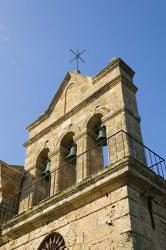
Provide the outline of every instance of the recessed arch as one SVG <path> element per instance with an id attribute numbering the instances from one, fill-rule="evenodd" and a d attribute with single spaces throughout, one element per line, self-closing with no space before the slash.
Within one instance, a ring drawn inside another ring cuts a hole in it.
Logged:
<path id="1" fill-rule="evenodd" d="M 71 97 L 72 88 L 73 89 L 74 88 L 76 83 L 75 82 L 71 82 L 67 87 L 65 91 L 65 95 L 64 108 L 64 114 L 71 108 L 69 99 L 67 99 Z M 74 91 L 73 91 L 74 93 L 76 92 Z M 72 94 L 73 96 L 73 93 Z"/>
<path id="2" fill-rule="evenodd" d="M 95 114 L 91 117 L 90 118 L 87 123 L 87 124 L 86 128 L 91 130 L 95 129 L 96 126 L 100 126 L 102 122 L 101 120 L 103 116 L 101 113 L 97 113 Z"/>
<path id="3" fill-rule="evenodd" d="M 35 205 L 36 205 L 43 200 L 49 197 L 50 195 L 51 173 L 50 175 L 51 167 L 51 161 L 49 158 L 49 152 L 50 152 L 49 148 L 43 148 L 38 155 L 36 159 L 35 178 L 36 180 L 34 184 L 33 185 L 33 195 L 32 204 Z"/>
<path id="4" fill-rule="evenodd" d="M 87 152 L 88 164 L 88 171 L 90 175 L 95 173 L 107 166 L 108 166 L 109 162 L 109 155 L 107 143 L 107 135 L 106 126 L 102 123 L 103 118 L 103 114 L 98 112 L 99 113 L 96 112 L 91 116 L 87 122 L 86 128 L 88 136 L 87 139 L 87 149 L 91 148 L 92 149 Z"/>
<path id="5" fill-rule="evenodd" d="M 63 137 L 60 142 L 60 148 L 59 146 L 60 154 L 60 164 L 61 166 L 58 171 L 59 175 L 59 190 L 61 191 L 75 184 L 76 182 L 76 169 L 77 157 L 76 159 L 77 153 L 77 146 L 75 140 L 74 142 L 74 137 L 75 133 L 72 131 L 68 132 L 63 136 Z"/>
<path id="6" fill-rule="evenodd" d="M 78 135 L 81 131 L 81 128 L 78 126 L 71 123 L 71 124 L 68 125 L 68 126 L 62 133 L 59 137 L 59 139 L 56 145 L 56 147 L 60 147 L 61 143 L 61 142 L 65 136 L 69 133 L 72 134 L 73 132 L 73 136 L 74 136 Z"/>
<path id="7" fill-rule="evenodd" d="M 50 151 L 49 148 L 45 148 L 41 150 L 36 159 L 36 166 L 37 170 L 44 171 L 44 166 L 45 168 L 44 164 L 47 159 L 49 159 L 48 155 Z"/>
<path id="8" fill-rule="evenodd" d="M 62 139 L 61 138 L 60 146 L 66 148 L 67 149 L 70 145 L 70 144 L 73 140 L 74 134 L 75 136 L 74 132 L 70 131 L 71 132 L 68 132 L 64 135 Z"/>
<path id="9" fill-rule="evenodd" d="M 99 106 L 97 106 L 92 109 L 94 110 L 90 110 L 92 111 L 87 115 L 87 117 L 84 122 L 82 127 L 83 129 L 83 130 L 87 128 L 87 125 L 90 119 L 94 116 L 101 116 L 103 120 L 104 118 L 108 113 L 109 115 L 110 110 L 108 108 Z"/>

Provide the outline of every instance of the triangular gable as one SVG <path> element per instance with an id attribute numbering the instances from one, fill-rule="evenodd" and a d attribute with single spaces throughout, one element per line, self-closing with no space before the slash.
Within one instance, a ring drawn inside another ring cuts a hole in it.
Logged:
<path id="1" fill-rule="evenodd" d="M 74 106 L 78 100 L 79 104 L 81 96 L 86 90 L 87 90 L 91 82 L 92 77 L 85 76 L 75 72 L 68 72 L 65 77 L 60 86 L 58 90 L 54 96 L 50 104 L 45 112 L 35 121 L 27 127 L 29 131 L 35 127 L 41 122 L 43 121 L 51 115 L 53 114 L 54 115 L 54 119 L 58 119 L 59 117 L 63 115 L 72 108 L 72 104 Z"/>
<path id="2" fill-rule="evenodd" d="M 47 109 L 39 118 L 26 128 L 30 131 L 41 123 L 48 119 L 50 123 L 56 120 L 62 116 L 83 100 L 83 95 L 84 97 L 87 92 L 88 94 L 88 88 L 97 82 L 100 82 L 101 77 L 102 79 L 106 75 L 112 70 L 116 67 L 120 67 L 120 70 L 122 74 L 126 74 L 126 77 L 132 78 L 134 74 L 134 72 L 124 61 L 119 58 L 113 58 L 109 64 L 101 71 L 94 77 L 91 77 L 87 76 L 74 72 L 68 72 L 65 77 Z"/>

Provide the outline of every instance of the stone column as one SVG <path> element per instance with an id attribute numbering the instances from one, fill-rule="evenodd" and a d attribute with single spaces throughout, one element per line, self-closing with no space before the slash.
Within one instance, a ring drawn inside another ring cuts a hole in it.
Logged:
<path id="1" fill-rule="evenodd" d="M 33 200 L 34 188 L 33 190 L 34 186 L 35 185 L 30 185 L 34 182 L 33 181 L 35 174 L 35 167 L 37 166 L 33 166 L 31 170 L 27 172 L 26 173 L 24 177 L 22 188 L 20 196 L 19 213 L 23 212 L 24 211 L 25 211 L 32 206 Z M 29 188 L 26 188 L 27 187 Z"/>
<path id="2" fill-rule="evenodd" d="M 88 135 L 87 131 L 83 131 L 80 135 L 74 137 L 74 141 L 76 142 L 77 146 L 77 161 L 76 165 L 77 183 L 81 182 L 84 179 L 89 175 L 88 165 L 87 162 L 88 162 L 87 157 L 87 153 L 84 152 L 86 152 L 88 148 L 87 147 L 87 141 Z"/>
<path id="3" fill-rule="evenodd" d="M 51 196 L 57 193 L 60 189 L 59 190 L 60 182 L 59 184 L 60 180 L 59 175 L 60 169 L 59 169 L 62 163 L 61 160 L 61 153 L 60 146 L 57 150 L 50 154 L 49 153 L 49 158 L 51 161 L 51 167 L 50 172 L 51 170 L 50 179 L 51 177 L 50 192 L 50 196 Z"/>
<path id="4" fill-rule="evenodd" d="M 122 122 L 121 116 L 124 120 L 123 113 L 121 113 L 115 117 L 113 117 L 109 115 L 105 117 L 103 117 L 102 121 L 104 126 L 106 126 L 107 136 L 108 139 L 107 139 L 109 155 L 109 160 L 110 164 L 115 163 L 115 162 L 120 160 L 126 156 L 129 152 L 128 142 L 126 134 L 122 131 Z"/>
<path id="5" fill-rule="evenodd" d="M 81 182 L 84 179 L 92 174 L 94 174 L 96 173 L 102 168 L 103 164 L 103 159 L 102 155 L 101 146 L 99 145 L 95 145 L 98 143 L 94 140 L 96 139 L 96 135 L 94 135 L 92 131 L 88 130 L 86 130 L 78 136 L 76 137 L 74 137 L 74 139 L 77 144 L 77 183 Z"/>
<path id="6" fill-rule="evenodd" d="M 130 135 L 128 122 L 127 115 L 127 114 L 124 108 L 119 114 L 114 117 L 110 116 L 103 117 L 102 121 L 105 126 L 106 126 L 108 142 L 109 156 L 110 160 L 110 164 L 123 159 L 125 157 L 130 157 L 134 158 L 143 162 L 143 163 L 146 162 L 145 157 L 144 150 L 143 146 L 132 137 Z"/>

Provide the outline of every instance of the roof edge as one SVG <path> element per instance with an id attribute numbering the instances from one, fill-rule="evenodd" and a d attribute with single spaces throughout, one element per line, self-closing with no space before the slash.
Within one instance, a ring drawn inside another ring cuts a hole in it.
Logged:
<path id="1" fill-rule="evenodd" d="M 52 100 L 48 107 L 43 113 L 43 114 L 39 116 L 36 120 L 26 127 L 27 130 L 30 131 L 32 130 L 34 126 L 35 126 L 41 122 L 46 119 L 52 110 L 54 106 L 54 104 L 56 100 L 61 92 L 66 82 L 70 80 L 71 76 L 71 74 L 72 73 L 68 72 L 67 73 L 58 90 L 52 99 Z"/>
<path id="2" fill-rule="evenodd" d="M 118 66 L 122 68 L 126 71 L 127 71 L 129 75 L 133 78 L 134 74 L 135 76 L 135 71 L 125 63 L 122 59 L 118 57 L 114 57 L 109 64 L 93 77 L 93 81 L 95 82 L 97 81 L 106 74 L 107 74 L 108 71 L 112 70 L 116 67 Z"/>

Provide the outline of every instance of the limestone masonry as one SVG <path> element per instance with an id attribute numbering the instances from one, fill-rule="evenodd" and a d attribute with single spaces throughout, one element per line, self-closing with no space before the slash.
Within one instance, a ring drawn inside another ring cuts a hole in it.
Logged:
<path id="1" fill-rule="evenodd" d="M 68 72 L 48 108 L 38 119 L 28 126 L 29 138 L 25 144 L 26 150 L 25 166 L 11 166 L 0 160 L 0 181 L 1 189 L 0 218 L 1 231 L 0 240 L 0 250 L 75 250 L 166 250 L 166 171 L 164 159 L 143 145 L 140 123 L 140 118 L 137 107 L 136 96 L 137 88 L 133 82 L 134 71 L 123 61 L 119 58 L 113 58 L 111 62 L 100 72 L 96 76 L 92 77 L 75 72 Z"/>

